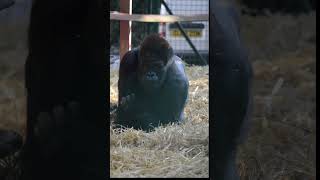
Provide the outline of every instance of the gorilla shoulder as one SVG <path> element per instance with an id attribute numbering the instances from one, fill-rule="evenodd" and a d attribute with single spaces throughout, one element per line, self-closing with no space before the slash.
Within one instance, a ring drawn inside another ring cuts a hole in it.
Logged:
<path id="1" fill-rule="evenodd" d="M 183 62 L 180 57 L 179 57 L 175 55 L 171 58 L 173 58 L 173 63 L 169 69 L 167 70 L 169 71 L 168 75 L 167 79 L 168 78 L 170 84 L 184 84 L 188 86 L 188 79 L 185 70 L 185 66 Z"/>

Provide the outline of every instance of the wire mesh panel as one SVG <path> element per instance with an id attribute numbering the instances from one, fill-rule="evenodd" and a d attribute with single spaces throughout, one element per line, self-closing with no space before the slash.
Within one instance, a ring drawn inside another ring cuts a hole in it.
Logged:
<path id="1" fill-rule="evenodd" d="M 175 23 L 163 23 L 137 22 L 133 21 L 131 28 L 131 47 L 135 48 L 139 46 L 144 38 L 149 34 L 158 33 L 167 39 L 172 46 L 176 55 L 180 56 L 185 61 L 189 63 L 202 64 L 202 62 L 188 43 L 180 30 Z M 191 22 L 180 22 L 181 26 L 188 36 L 198 52 L 199 52 L 206 61 L 208 59 L 209 45 L 209 27 L 207 21 L 193 21 Z M 203 14 L 208 14 L 209 0 L 165 0 L 164 2 L 167 4 L 173 15 L 185 15 L 189 16 Z M 161 0 L 132 0 L 132 14 L 151 14 L 170 15 L 163 4 L 162 6 Z M 110 30 L 111 55 L 115 55 L 119 54 L 119 21 L 111 21 Z M 110 4 L 111 11 L 119 11 L 119 0 L 112 0 Z"/>
<path id="2" fill-rule="evenodd" d="M 187 42 L 185 38 L 179 30 L 176 24 L 172 23 L 160 23 L 160 28 L 159 32 L 165 36 L 168 41 L 173 47 L 175 53 L 182 57 L 185 61 L 189 62 L 196 63 L 200 61 L 195 55 L 195 53 Z M 194 21 L 192 22 L 180 22 L 181 25 L 200 54 L 206 58 L 208 57 L 209 41 L 209 27 L 207 21 Z M 168 6 L 174 15 L 188 15 L 190 16 L 198 14 L 209 14 L 209 0 L 165 0 Z M 162 4 L 160 13 L 165 15 L 169 14 Z"/>

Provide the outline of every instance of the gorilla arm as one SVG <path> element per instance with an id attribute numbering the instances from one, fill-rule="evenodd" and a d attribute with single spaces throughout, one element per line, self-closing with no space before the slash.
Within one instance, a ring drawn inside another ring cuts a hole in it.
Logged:
<path id="1" fill-rule="evenodd" d="M 128 96 L 132 95 L 132 94 L 136 95 L 137 83 L 136 75 L 137 73 L 137 68 L 138 62 L 137 51 L 133 50 L 132 51 L 128 51 L 123 57 L 120 63 L 119 73 L 118 88 L 119 95 L 118 96 L 118 107 L 120 107 L 122 100 Z"/>
<path id="2" fill-rule="evenodd" d="M 133 127 L 135 123 L 134 119 L 135 119 L 133 115 L 136 114 L 136 113 L 139 109 L 136 96 L 137 90 L 137 68 L 138 62 L 137 51 L 135 50 L 131 50 L 133 51 L 128 51 L 123 57 L 120 63 L 119 75 L 118 86 L 118 102 L 117 117 L 115 121 L 115 124 L 123 126 Z"/>
<path id="3" fill-rule="evenodd" d="M 166 110 L 166 117 L 164 117 L 167 121 L 172 122 L 182 121 L 183 119 L 184 108 L 186 104 L 188 97 L 189 82 L 187 77 L 184 71 L 184 64 L 183 66 L 181 59 L 176 56 L 174 56 L 174 62 L 168 72 L 168 78 L 167 82 L 168 84 L 165 88 L 164 93 L 165 91 L 167 97 L 165 98 L 167 106 L 161 106 L 163 107 L 167 107 Z"/>

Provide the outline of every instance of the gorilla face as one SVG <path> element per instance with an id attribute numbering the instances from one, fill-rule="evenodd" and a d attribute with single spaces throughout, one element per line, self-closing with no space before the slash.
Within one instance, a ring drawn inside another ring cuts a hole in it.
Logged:
<path id="1" fill-rule="evenodd" d="M 138 70 L 138 80 L 143 90 L 150 93 L 157 91 L 161 88 L 164 83 L 168 69 L 172 63 L 173 51 L 172 47 L 169 44 L 165 39 L 156 34 L 149 36 L 142 42 L 139 53 L 138 57 L 139 61 Z"/>
<path id="2" fill-rule="evenodd" d="M 140 83 L 142 87 L 145 91 L 150 92 L 154 91 L 160 88 L 164 82 L 166 73 L 166 66 L 165 62 L 161 57 L 154 55 L 147 54 L 146 56 L 140 56 L 140 61 L 138 70 L 139 74 L 138 78 Z"/>

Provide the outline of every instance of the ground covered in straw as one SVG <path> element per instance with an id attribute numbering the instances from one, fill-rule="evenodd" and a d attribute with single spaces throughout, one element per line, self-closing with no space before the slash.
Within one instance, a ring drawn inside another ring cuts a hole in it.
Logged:
<path id="1" fill-rule="evenodd" d="M 119 129 L 115 129 L 111 128 L 111 159 L 110 163 L 111 173 L 111 177 L 208 177 L 208 168 L 209 164 L 208 157 L 208 145 L 209 141 L 208 137 L 209 129 L 208 118 L 208 96 L 209 91 L 208 80 L 208 67 L 193 66 L 186 69 L 190 81 L 189 100 L 185 108 L 186 120 L 182 125 L 175 125 L 175 124 L 157 128 L 154 132 L 148 133 L 141 131 L 130 129 L 125 130 L 125 132 L 119 133 Z M 117 104 L 117 71 L 111 71 L 111 83 L 110 92 L 111 104 Z"/>
<path id="2" fill-rule="evenodd" d="M 316 180 L 316 13 L 296 17 L 292 16 L 275 15 L 266 17 L 241 17 L 242 25 L 243 35 L 250 52 L 250 60 L 252 61 L 255 73 L 254 80 L 254 112 L 249 134 L 248 141 L 240 147 L 240 152 L 238 156 L 239 171 L 243 180 Z"/>
<path id="3" fill-rule="evenodd" d="M 254 112 L 247 141 L 239 147 L 239 152 L 237 160 L 238 168 L 242 180 L 316 180 L 316 20 L 315 12 L 308 15 L 302 15 L 297 17 L 280 15 L 275 15 L 263 17 L 251 17 L 245 16 L 241 18 L 243 38 L 249 51 L 254 70 Z M 120 135 L 112 131 L 111 158 L 111 173 L 113 177 L 155 177 L 159 176 L 166 177 L 206 177 L 208 173 L 207 168 L 208 145 L 207 136 L 208 119 L 207 114 L 208 103 L 207 96 L 208 80 L 206 74 L 208 68 L 200 67 L 188 67 L 187 71 L 190 79 L 190 99 L 186 108 L 187 122 L 181 126 L 170 126 L 158 128 L 155 133 L 147 134 L 132 130 Z M 111 78 L 111 102 L 116 103 L 116 74 Z M 194 149 L 195 153 L 185 154 L 189 149 Z"/>

